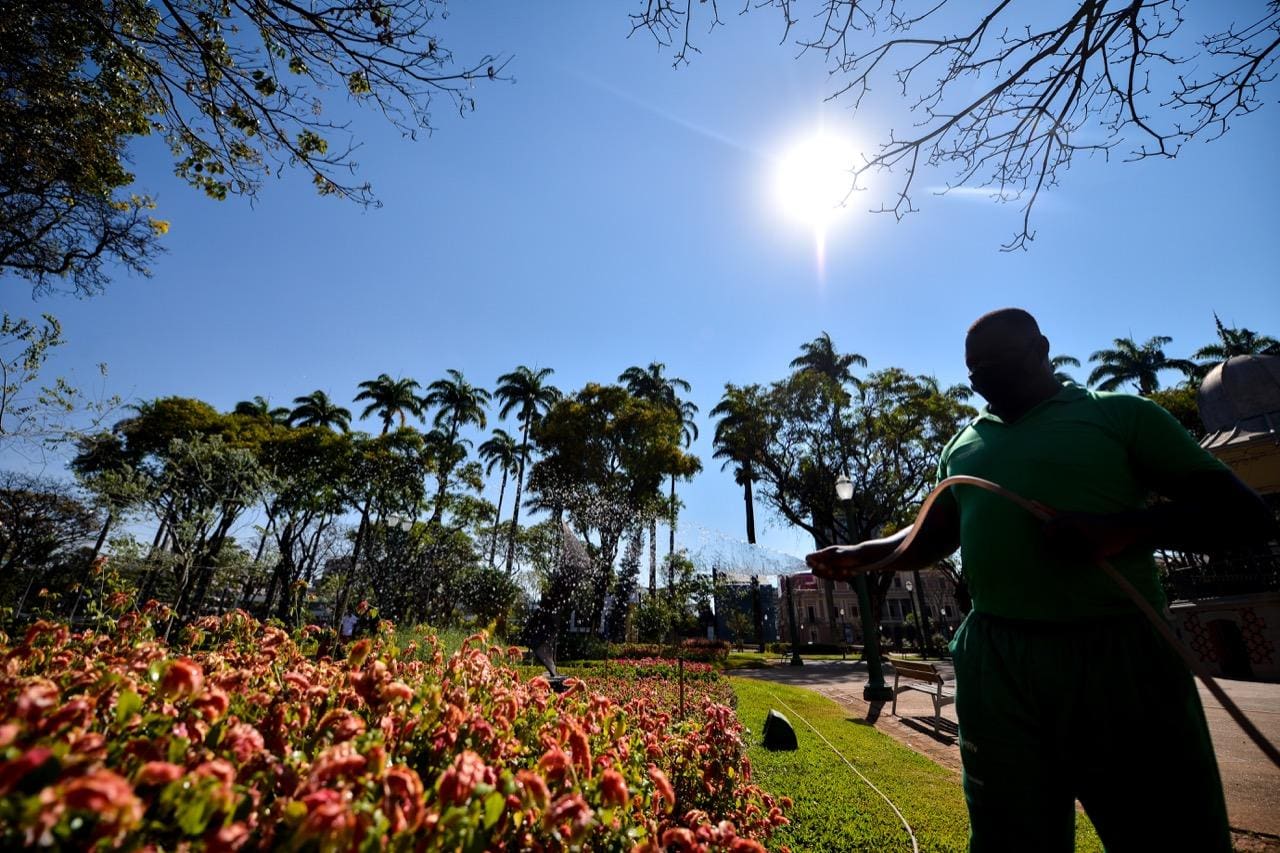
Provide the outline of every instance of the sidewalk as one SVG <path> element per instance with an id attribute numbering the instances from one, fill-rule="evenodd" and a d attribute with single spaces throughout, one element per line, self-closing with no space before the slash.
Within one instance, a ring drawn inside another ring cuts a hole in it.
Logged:
<path id="1" fill-rule="evenodd" d="M 812 661 L 801 667 L 778 665 L 756 670 L 735 670 L 732 674 L 812 689 L 848 708 L 856 717 L 911 748 L 959 774 L 960 761 L 954 704 L 943 709 L 942 736 L 934 734 L 931 700 L 924 694 L 909 690 L 899 695 L 898 718 L 890 715 L 890 702 L 876 708 L 862 700 L 862 690 L 868 676 L 862 662 Z M 1231 825 L 1237 832 L 1236 849 L 1280 851 L 1280 771 L 1260 752 L 1201 684 L 1200 693 L 1217 755 Z M 1219 684 L 1273 743 L 1280 743 L 1280 684 L 1219 680 Z M 949 661 L 932 661 L 947 681 L 953 681 L 953 670 Z M 886 680 L 892 687 L 892 670 L 888 670 Z"/>

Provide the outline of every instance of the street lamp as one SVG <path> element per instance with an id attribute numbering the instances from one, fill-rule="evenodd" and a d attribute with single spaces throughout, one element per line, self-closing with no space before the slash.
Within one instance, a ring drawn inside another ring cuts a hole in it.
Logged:
<path id="1" fill-rule="evenodd" d="M 903 585 L 908 595 L 908 598 L 914 618 L 914 628 L 917 634 L 917 645 L 923 658 L 927 658 L 927 654 L 925 651 L 921 626 L 921 615 L 922 611 L 918 604 L 916 597 L 913 594 L 915 588 L 911 579 L 907 579 Z"/>
<path id="2" fill-rule="evenodd" d="M 860 573 L 855 576 L 855 586 L 863 625 L 864 647 L 868 664 L 868 682 L 864 687 L 863 696 L 865 701 L 886 701 L 892 698 L 892 691 L 885 683 L 880 658 L 880 651 L 878 633 L 873 628 L 874 618 L 871 610 L 869 593 L 865 575 Z M 846 523 L 846 535 L 852 537 L 854 528 L 851 503 L 854 490 L 853 483 L 842 473 L 835 483 L 836 494 L 843 507 Z"/>
<path id="3" fill-rule="evenodd" d="M 841 630 L 841 641 L 842 661 L 847 659 L 846 652 L 847 644 L 845 634 L 845 617 L 844 609 L 842 606 L 839 611 Z"/>

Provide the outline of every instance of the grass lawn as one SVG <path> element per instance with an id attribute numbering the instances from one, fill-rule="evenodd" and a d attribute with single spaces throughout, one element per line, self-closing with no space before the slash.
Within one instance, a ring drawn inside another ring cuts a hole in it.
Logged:
<path id="1" fill-rule="evenodd" d="M 869 726 L 852 720 L 848 712 L 832 701 L 812 691 L 743 678 L 732 678 L 739 719 L 751 730 L 749 753 L 756 782 L 772 794 L 791 797 L 795 804 L 788 814 L 792 822 L 770 840 L 771 850 L 788 844 L 792 851 L 911 851 L 910 839 L 892 809 L 797 717 L 812 723 L 826 738 L 897 805 L 914 831 L 921 851 L 965 851 L 968 843 L 968 820 L 959 777 Z M 796 731 L 799 747 L 796 752 L 770 752 L 758 744 L 768 709 L 775 708 L 788 717 Z M 1076 850 L 1101 851 L 1102 847 L 1086 816 L 1078 814 Z"/>

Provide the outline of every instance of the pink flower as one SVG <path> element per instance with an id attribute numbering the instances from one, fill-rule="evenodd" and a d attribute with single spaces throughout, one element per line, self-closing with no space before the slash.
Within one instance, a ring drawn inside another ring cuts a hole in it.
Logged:
<path id="1" fill-rule="evenodd" d="M 661 846 L 664 851 L 675 851 L 675 853 L 692 853 L 699 850 L 699 846 L 695 836 L 689 829 L 681 827 L 673 827 L 665 830 L 661 837 Z"/>

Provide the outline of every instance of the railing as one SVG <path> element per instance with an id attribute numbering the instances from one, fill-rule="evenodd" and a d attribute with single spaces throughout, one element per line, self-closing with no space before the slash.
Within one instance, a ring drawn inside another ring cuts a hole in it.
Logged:
<path id="1" fill-rule="evenodd" d="M 1184 558 L 1184 564 L 1165 568 L 1162 579 L 1169 600 L 1187 600 L 1280 591 L 1280 555 L 1273 554 L 1239 555 L 1206 558 L 1198 557 Z"/>

